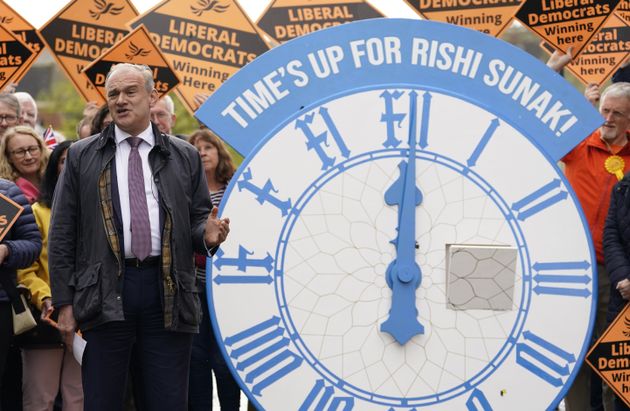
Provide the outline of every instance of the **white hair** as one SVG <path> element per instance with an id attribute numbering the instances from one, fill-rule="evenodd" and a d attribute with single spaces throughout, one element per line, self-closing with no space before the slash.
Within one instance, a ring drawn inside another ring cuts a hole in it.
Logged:
<path id="1" fill-rule="evenodd" d="M 165 95 L 160 99 L 162 100 L 166 103 L 165 104 L 167 110 L 171 115 L 175 114 L 175 108 L 173 100 L 170 96 L 171 95 Z"/>

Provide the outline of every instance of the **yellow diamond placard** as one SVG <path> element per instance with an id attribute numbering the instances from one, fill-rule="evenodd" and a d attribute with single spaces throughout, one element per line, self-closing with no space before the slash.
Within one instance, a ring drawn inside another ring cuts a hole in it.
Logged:
<path id="1" fill-rule="evenodd" d="M 13 83 L 18 83 L 44 49 L 45 45 L 37 30 L 25 19 L 5 2 L 0 1 L 0 23 L 22 41 L 32 52 L 31 56 L 17 71 L 11 80 Z"/>
<path id="2" fill-rule="evenodd" d="M 168 59 L 181 81 L 177 88 L 177 92 L 188 111 L 192 114 L 199 107 L 195 100 L 195 95 L 208 95 L 212 93 L 236 71 L 269 49 L 254 25 L 236 1 L 230 0 L 164 0 L 132 22 L 131 27 L 135 28 L 141 24 L 145 25 L 149 31 L 152 39 Z"/>
<path id="3" fill-rule="evenodd" d="M 0 25 L 0 89 L 2 89 L 10 82 L 21 67 L 31 58 L 33 53 L 28 46 L 2 25 Z"/>
<path id="4" fill-rule="evenodd" d="M 281 43 L 311 32 L 353 21 L 373 18 L 384 17 L 384 15 L 364 0 L 274 0 L 262 14 L 257 23 L 260 28 L 277 42 Z"/>
<path id="5" fill-rule="evenodd" d="M 630 24 L 630 0 L 621 0 L 615 10 L 615 14 L 616 14 L 625 21 L 625 22 Z"/>
<path id="6" fill-rule="evenodd" d="M 82 72 L 85 67 L 100 56 L 109 48 L 128 34 L 127 23 L 139 14 L 129 0 L 74 0 L 70 2 L 41 28 L 40 32 L 56 60 L 64 70 L 79 92 L 86 101 L 104 102 L 102 97 Z"/>
<path id="7" fill-rule="evenodd" d="M 515 13 L 524 0 L 481 1 L 461 0 L 405 0 L 405 2 L 415 10 L 420 16 L 429 20 L 444 22 L 469 28 L 497 37 L 508 27 Z"/>
<path id="8" fill-rule="evenodd" d="M 516 14 L 516 18 L 522 22 L 531 30 L 555 48 L 565 53 L 573 46 L 573 56 L 579 55 L 606 20 L 610 16 L 620 0 L 525 0 Z"/>
<path id="9" fill-rule="evenodd" d="M 149 66 L 152 71 L 156 89 L 160 95 L 164 95 L 168 93 L 180 83 L 174 71 L 161 51 L 153 42 L 148 31 L 144 25 L 140 25 L 108 50 L 100 57 L 84 69 L 85 74 L 104 99 L 106 99 L 105 80 L 108 73 L 112 65 L 120 63 L 143 64 Z"/>
<path id="10" fill-rule="evenodd" d="M 626 43 L 630 37 L 630 26 L 623 20 L 614 13 L 600 30 L 587 45 L 579 56 L 572 61 L 566 68 L 577 78 L 586 85 L 593 83 L 601 85 L 607 81 L 621 65 L 630 54 L 630 50 L 626 47 Z M 550 54 L 554 51 L 553 47 L 547 43 L 543 43 L 541 47 Z"/>
<path id="11" fill-rule="evenodd" d="M 630 408 L 630 304 L 626 304 L 625 308 L 615 319 L 587 354 L 586 361 L 595 371 Z"/>

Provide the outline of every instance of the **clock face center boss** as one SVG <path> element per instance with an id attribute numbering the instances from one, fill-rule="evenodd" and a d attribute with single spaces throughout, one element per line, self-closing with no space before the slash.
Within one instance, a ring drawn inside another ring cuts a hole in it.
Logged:
<path id="1" fill-rule="evenodd" d="M 598 124 L 598 117 L 583 99 L 538 63 L 502 43 L 473 32 L 436 23 L 384 20 L 341 26 L 332 37 L 324 31 L 275 49 L 237 74 L 196 114 L 229 142 L 246 153 L 245 160 L 229 186 L 221 213 L 234 221 L 230 238 L 209 264 L 209 299 L 214 324 L 230 366 L 252 400 L 263 409 L 414 409 L 540 409 L 559 401 L 585 351 L 593 313 L 593 256 L 585 223 L 569 186 L 554 161 Z M 384 64 L 356 63 L 351 46 L 357 39 L 378 37 L 381 32 L 394 39 L 401 56 L 412 56 L 420 32 L 424 41 L 452 44 L 420 71 L 411 58 Z M 504 60 L 509 53 L 511 65 L 532 83 L 518 98 L 483 81 L 493 74 L 488 62 Z M 545 91 L 567 121 L 550 125 L 523 96 L 533 97 Z M 475 67 L 464 74 L 438 68 L 459 46 L 473 51 Z M 330 73 L 308 66 L 310 57 L 337 48 L 328 60 Z M 284 83 L 278 67 L 303 72 L 302 82 Z M 257 100 L 261 112 L 252 117 L 239 109 Z M 284 97 L 265 95 L 265 77 Z"/>

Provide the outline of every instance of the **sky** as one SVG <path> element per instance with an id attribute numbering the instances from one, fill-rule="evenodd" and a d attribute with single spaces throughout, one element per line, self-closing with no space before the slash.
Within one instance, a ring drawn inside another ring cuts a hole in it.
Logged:
<path id="1" fill-rule="evenodd" d="M 62 8 L 70 1 L 66 0 L 3 0 L 10 6 L 37 28 L 39 28 L 43 25 Z M 402 0 L 370 0 L 369 3 L 387 17 L 406 18 L 419 18 L 415 12 Z M 272 0 L 237 0 L 239 3 L 248 14 L 251 20 L 255 22 L 271 1 Z M 142 13 L 149 9 L 160 1 L 156 0 L 131 0 L 138 11 Z"/>

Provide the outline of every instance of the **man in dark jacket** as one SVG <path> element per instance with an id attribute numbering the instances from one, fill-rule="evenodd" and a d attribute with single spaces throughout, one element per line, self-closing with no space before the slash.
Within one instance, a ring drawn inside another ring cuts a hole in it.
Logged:
<path id="1" fill-rule="evenodd" d="M 121 410 L 131 350 L 135 345 L 142 383 L 143 402 L 148 410 L 186 410 L 188 367 L 193 333 L 197 331 L 200 318 L 200 308 L 192 252 L 206 253 L 225 239 L 229 231 L 229 219 L 217 219 L 215 208 L 210 212 L 210 201 L 200 156 L 192 145 L 162 133 L 150 120 L 150 109 L 158 99 L 149 67 L 129 64 L 120 64 L 113 67 L 106 79 L 107 103 L 114 121 L 103 132 L 74 144 L 68 152 L 65 168 L 59 180 L 52 209 L 49 254 L 53 303 L 59 310 L 59 324 L 65 339 L 70 342 L 78 324 L 87 342 L 82 368 L 86 410 Z"/>

